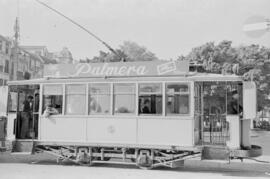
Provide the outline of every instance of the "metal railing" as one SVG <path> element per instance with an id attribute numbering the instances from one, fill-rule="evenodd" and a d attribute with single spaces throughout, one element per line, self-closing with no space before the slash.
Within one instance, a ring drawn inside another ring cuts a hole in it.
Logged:
<path id="1" fill-rule="evenodd" d="M 226 115 L 214 114 L 210 114 L 208 115 L 203 115 L 202 119 L 201 117 L 202 122 L 201 137 L 201 143 L 204 145 L 226 145 L 226 140 L 227 142 L 230 138 L 229 128 L 229 124 L 226 120 Z"/>

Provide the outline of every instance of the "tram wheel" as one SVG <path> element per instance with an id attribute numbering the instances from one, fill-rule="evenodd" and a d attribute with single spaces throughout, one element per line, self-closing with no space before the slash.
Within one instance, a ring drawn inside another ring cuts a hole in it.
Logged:
<path id="1" fill-rule="evenodd" d="M 59 157 L 56 159 L 57 164 L 62 164 L 64 159 L 65 158 Z"/>
<path id="2" fill-rule="evenodd" d="M 137 159 L 136 164 L 137 162 L 137 165 L 140 169 L 149 170 L 153 168 L 153 161 L 150 156 L 146 155 L 140 155 Z"/>

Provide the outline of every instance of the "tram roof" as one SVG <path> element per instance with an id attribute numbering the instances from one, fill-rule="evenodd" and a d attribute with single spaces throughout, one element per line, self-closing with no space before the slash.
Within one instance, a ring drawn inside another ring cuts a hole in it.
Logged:
<path id="1" fill-rule="evenodd" d="M 195 81 L 241 81 L 241 77 L 234 75 L 227 75 L 207 73 L 203 73 L 189 72 L 189 61 L 186 60 L 182 61 L 158 61 L 136 62 L 124 62 L 102 63 L 89 63 L 67 64 L 61 64 L 45 65 L 44 70 L 44 78 L 40 79 L 35 79 L 23 81 L 12 81 L 7 84 L 12 85 L 19 85 L 47 83 L 66 83 L 79 82 L 102 81 L 107 81 L 104 79 L 115 81 L 147 81 L 151 82 L 152 80 L 165 81 L 169 79 L 172 80 Z"/>
<path id="2" fill-rule="evenodd" d="M 83 82 L 104 81 L 108 80 L 119 81 L 148 81 L 150 82 L 154 80 L 163 81 L 179 81 L 177 80 L 186 81 L 199 81 L 201 82 L 206 81 L 204 82 L 211 81 L 242 81 L 242 80 L 241 76 L 230 74 L 223 75 L 223 74 L 200 73 L 193 72 L 189 72 L 189 73 L 181 75 L 159 76 L 114 76 L 92 77 L 47 77 L 36 79 L 24 80 L 14 81 L 10 81 L 9 80 L 8 85 L 32 85 L 46 83 L 70 83 L 75 82 L 73 83 Z"/>

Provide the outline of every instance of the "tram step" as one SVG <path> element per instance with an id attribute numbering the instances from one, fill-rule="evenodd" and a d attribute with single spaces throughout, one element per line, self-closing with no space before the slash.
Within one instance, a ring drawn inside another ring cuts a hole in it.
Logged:
<path id="1" fill-rule="evenodd" d="M 14 141 L 12 149 L 12 154 L 19 154 L 17 153 L 26 154 L 32 154 L 34 149 L 34 142 L 32 141 Z"/>
<path id="2" fill-rule="evenodd" d="M 204 146 L 202 152 L 201 159 L 204 160 L 229 160 L 230 154 L 230 152 L 227 147 L 219 146 Z"/>
<path id="3" fill-rule="evenodd" d="M 33 153 L 31 152 L 12 152 L 11 155 L 31 155 Z"/>
<path id="4" fill-rule="evenodd" d="M 0 152 L 6 152 L 7 148 L 6 150 L 6 147 L 0 147 Z"/>

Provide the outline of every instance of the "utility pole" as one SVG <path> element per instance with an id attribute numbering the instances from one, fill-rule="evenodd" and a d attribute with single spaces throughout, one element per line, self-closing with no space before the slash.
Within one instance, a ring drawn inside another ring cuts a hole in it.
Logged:
<path id="1" fill-rule="evenodd" d="M 18 80 L 17 71 L 18 73 L 19 57 L 19 35 L 20 37 L 19 30 L 20 32 L 19 25 L 19 19 L 20 18 L 16 17 L 14 28 L 15 36 L 14 34 L 15 39 L 14 42 L 13 57 L 15 60 L 15 68 L 12 69 L 14 70 L 13 73 L 15 70 L 15 74 L 14 72 L 13 75 L 10 75 L 10 78 L 13 76 L 13 77 L 14 78 L 9 80 Z M 12 59 L 12 63 L 14 64 L 14 62 Z"/>

